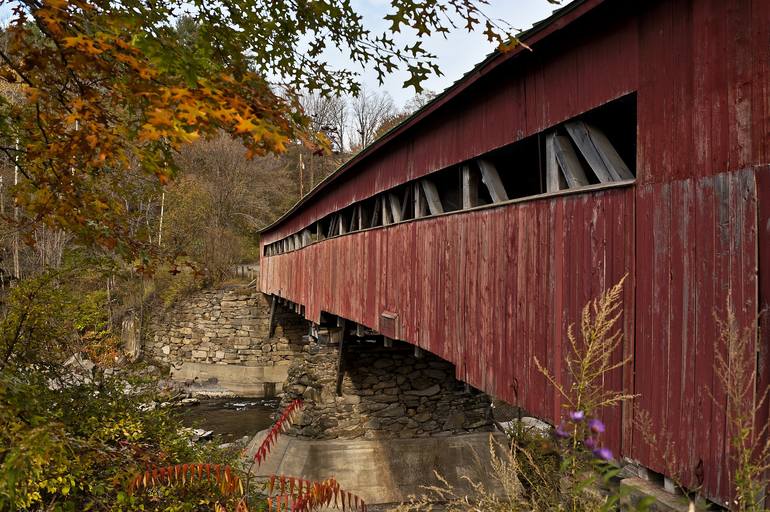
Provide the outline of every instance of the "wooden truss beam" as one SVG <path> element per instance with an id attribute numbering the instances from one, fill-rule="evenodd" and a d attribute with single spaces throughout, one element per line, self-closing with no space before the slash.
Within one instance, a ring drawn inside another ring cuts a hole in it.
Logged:
<path id="1" fill-rule="evenodd" d="M 568 138 L 562 135 L 556 135 L 554 138 L 554 146 L 556 158 L 569 188 L 576 188 L 588 185 L 589 183 L 582 166 Z"/>
<path id="2" fill-rule="evenodd" d="M 486 186 L 494 203 L 496 203 L 508 200 L 508 196 L 498 172 L 493 163 L 483 159 L 478 159 L 477 163 L 481 172 L 482 180 Z"/>
<path id="3" fill-rule="evenodd" d="M 582 121 L 565 122 L 565 128 L 598 179 L 601 183 L 633 179 L 633 175 L 602 131 Z"/>
<path id="4" fill-rule="evenodd" d="M 422 179 L 420 182 L 422 186 L 422 190 L 425 196 L 429 211 L 431 215 L 435 215 L 445 213 L 435 184 L 431 181 L 427 179 Z"/>

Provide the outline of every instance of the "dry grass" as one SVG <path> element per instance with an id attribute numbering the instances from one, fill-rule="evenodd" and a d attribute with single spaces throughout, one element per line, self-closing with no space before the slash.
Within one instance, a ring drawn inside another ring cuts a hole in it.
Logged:
<path id="1" fill-rule="evenodd" d="M 741 327 L 736 317 L 730 294 L 728 295 L 725 320 L 717 318 L 719 337 L 715 352 L 714 370 L 719 380 L 722 396 L 716 397 L 712 395 L 712 400 L 726 414 L 731 460 L 735 465 L 731 483 L 735 491 L 735 500 L 730 507 L 741 512 L 754 512 L 765 511 L 765 496 L 768 485 L 768 473 L 770 469 L 770 440 L 768 436 L 768 425 L 756 423 L 761 411 L 766 404 L 769 389 L 759 389 L 757 378 L 756 344 L 759 340 L 753 326 Z"/>

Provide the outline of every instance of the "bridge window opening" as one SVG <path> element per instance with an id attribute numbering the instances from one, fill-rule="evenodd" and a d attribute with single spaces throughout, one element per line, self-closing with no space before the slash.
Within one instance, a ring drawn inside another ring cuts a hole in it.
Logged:
<path id="1" fill-rule="evenodd" d="M 384 226 L 417 218 L 497 203 L 509 200 L 592 185 L 631 180 L 636 176 L 637 133 L 636 94 L 630 94 L 541 132 L 456 166 L 435 172 L 417 180 L 400 185 L 327 216 L 304 230 L 267 245 L 264 250 L 265 256 L 285 253 L 327 238 L 378 226 Z"/>
<path id="2" fill-rule="evenodd" d="M 414 200 L 413 198 L 414 184 L 407 184 L 396 188 L 395 193 L 400 199 L 400 203 L 401 209 L 400 213 L 402 221 L 409 220 L 414 218 Z"/>
<path id="3" fill-rule="evenodd" d="M 539 143 L 540 135 L 534 135 L 486 155 L 484 159 L 496 168 L 508 199 L 515 199 L 539 194 L 545 191 L 541 178 L 544 174 L 542 163 L 544 155 Z M 483 186 L 485 192 L 489 195 L 489 190 Z"/>
<path id="4" fill-rule="evenodd" d="M 362 204 L 362 210 L 363 222 L 367 228 L 377 227 L 382 225 L 381 216 L 380 196 L 376 196 L 366 200 Z"/>
<path id="5" fill-rule="evenodd" d="M 325 239 L 325 233 L 323 229 L 322 223 L 320 221 L 313 224 L 311 229 L 312 235 L 314 241 L 320 241 Z"/>
<path id="6" fill-rule="evenodd" d="M 323 239 L 333 236 L 331 232 L 332 220 L 334 216 L 333 214 L 325 217 L 319 222 L 317 227 L 317 231 L 320 230 L 321 235 Z"/>
<path id="7" fill-rule="evenodd" d="M 636 95 L 630 95 L 614 101 L 551 129 L 546 133 L 545 160 L 546 191 L 551 192 L 566 189 L 579 188 L 583 186 L 635 179 L 636 170 L 635 160 L 636 148 Z"/>
<path id="8" fill-rule="evenodd" d="M 371 203 L 368 201 L 364 201 L 357 203 L 358 209 L 357 214 L 360 220 L 359 219 L 360 230 L 367 229 L 370 225 L 372 213 L 371 208 Z"/>

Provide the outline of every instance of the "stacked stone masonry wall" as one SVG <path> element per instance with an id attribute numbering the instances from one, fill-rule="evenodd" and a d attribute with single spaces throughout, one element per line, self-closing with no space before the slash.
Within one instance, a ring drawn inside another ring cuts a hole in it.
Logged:
<path id="1" fill-rule="evenodd" d="M 466 388 L 461 381 L 456 380 L 453 365 L 429 353 L 415 359 L 413 346 L 402 344 L 389 349 L 380 344 L 345 341 L 343 347 L 341 396 L 337 396 L 337 374 L 339 346 L 314 343 L 304 346 L 303 357 L 296 358 L 289 370 L 289 378 L 285 388 L 284 404 L 299 397 L 306 402 L 299 419 L 289 431 L 289 435 L 317 439 L 346 439 L 413 438 L 492 430 L 489 396 Z"/>
<path id="2" fill-rule="evenodd" d="M 281 306 L 276 310 L 277 326 L 273 337 L 269 337 L 270 302 L 264 295 L 252 288 L 234 287 L 224 289 L 204 290 L 182 300 L 161 315 L 152 324 L 152 340 L 146 350 L 155 358 L 172 365 L 188 362 L 248 366 L 270 366 L 288 364 L 302 349 L 302 336 L 307 333 L 307 323 Z"/>

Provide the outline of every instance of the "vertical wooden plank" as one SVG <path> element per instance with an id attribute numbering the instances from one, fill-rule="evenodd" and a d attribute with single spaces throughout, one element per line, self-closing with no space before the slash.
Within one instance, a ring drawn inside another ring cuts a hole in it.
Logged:
<path id="1" fill-rule="evenodd" d="M 671 184 L 671 212 L 669 237 L 670 257 L 670 277 L 669 282 L 670 292 L 669 325 L 670 339 L 666 365 L 668 372 L 666 417 L 671 419 L 668 423 L 677 426 L 671 434 L 680 454 L 685 452 L 692 437 L 691 433 L 694 429 L 692 418 L 694 413 L 692 388 L 686 385 L 691 376 L 691 369 L 689 363 L 693 362 L 695 353 L 692 348 L 693 334 L 690 330 L 689 312 L 691 295 L 689 249 L 694 242 L 689 239 L 690 231 L 689 226 L 688 205 L 691 183 L 688 179 Z M 679 472 L 682 468 L 671 468 Z"/>
<path id="2" fill-rule="evenodd" d="M 652 266 L 653 258 L 652 217 L 653 205 L 651 199 L 651 186 L 642 186 L 636 189 L 635 199 L 636 263 L 637 280 L 635 297 L 636 311 L 636 320 L 634 325 L 636 345 L 634 364 L 634 391 L 638 396 L 634 401 L 635 424 L 631 457 L 649 465 L 649 448 L 643 438 L 642 432 L 638 431 L 636 427 L 640 418 L 637 414 L 649 409 L 650 398 L 648 389 L 649 379 L 642 379 L 642 375 L 651 375 L 653 370 L 650 363 L 650 350 L 653 342 L 649 331 L 652 315 Z"/>
<path id="3" fill-rule="evenodd" d="M 758 288 L 758 312 L 760 316 L 759 338 L 757 342 L 757 389 L 761 395 L 770 385 L 770 167 L 764 166 L 756 171 L 757 222 Z M 757 413 L 757 425 L 767 425 L 770 420 L 770 405 L 766 399 L 764 403 Z M 765 433 L 765 437 L 769 434 Z"/>
<path id="4" fill-rule="evenodd" d="M 383 226 L 386 226 L 392 223 L 391 216 L 390 207 L 387 195 L 383 195 L 380 200 L 382 223 Z"/>
<path id="5" fill-rule="evenodd" d="M 479 204 L 478 185 L 478 180 L 477 175 L 473 173 L 469 165 L 466 164 L 461 167 L 462 193 L 462 208 L 464 209 L 473 208 Z"/>
<path id="6" fill-rule="evenodd" d="M 764 44 L 770 37 L 770 24 L 766 20 L 770 19 L 770 2 L 750 2 L 753 10 L 750 21 L 752 40 L 750 46 L 753 58 L 751 114 L 752 125 L 752 162 L 770 162 L 770 141 L 766 135 L 770 130 L 770 45 Z"/>
<path id="7" fill-rule="evenodd" d="M 727 44 L 723 46 L 725 53 L 722 63 L 727 68 L 728 76 L 727 105 L 728 105 L 729 155 L 730 168 L 725 170 L 733 170 L 742 169 L 751 164 L 752 142 L 752 90 L 753 52 L 751 47 L 752 1 L 737 1 L 724 4 L 725 18 L 730 36 L 725 40 Z M 768 138 L 766 133 L 758 134 L 758 136 Z M 765 24 L 770 24 L 766 17 Z"/>
<path id="8" fill-rule="evenodd" d="M 566 181 L 561 173 L 556 155 L 556 138 L 557 134 L 554 130 L 546 136 L 546 192 L 553 192 L 567 188 Z"/>
<path id="9" fill-rule="evenodd" d="M 552 309 L 548 316 L 549 322 L 552 326 L 551 340 L 551 362 L 550 367 L 554 376 L 558 379 L 562 380 L 564 351 L 566 333 L 564 329 L 564 297 L 565 275 L 564 264 L 566 240 L 565 225 L 565 212 L 564 199 L 551 202 L 553 248 L 550 255 L 551 262 L 549 275 Z M 556 387 L 551 389 L 552 399 L 552 417 L 554 421 L 559 421 L 562 415 L 561 396 Z"/>
<path id="10" fill-rule="evenodd" d="M 730 198 L 731 181 L 728 175 L 720 174 L 713 177 L 714 188 L 713 205 L 715 216 L 714 244 L 715 248 L 713 273 L 711 282 L 713 302 L 710 307 L 713 316 L 724 319 L 725 304 L 732 287 L 731 280 L 733 272 L 731 267 Z M 715 358 L 708 360 L 710 367 L 703 372 L 709 371 L 713 396 L 716 402 L 712 408 L 711 425 L 711 450 L 709 454 L 706 475 L 707 488 L 713 493 L 718 493 L 726 487 L 727 465 L 726 454 L 727 442 L 726 438 L 725 395 L 721 388 L 719 377 L 714 368 Z M 705 338 L 716 345 L 715 350 L 725 355 L 723 347 L 718 342 L 719 329 L 715 319 L 712 319 L 713 331 Z"/>
<path id="11" fill-rule="evenodd" d="M 419 218 L 423 217 L 427 215 L 427 206 L 425 202 L 425 198 L 423 193 L 421 184 L 418 180 L 418 182 L 414 183 L 414 191 L 413 195 L 414 201 L 414 218 Z"/>

